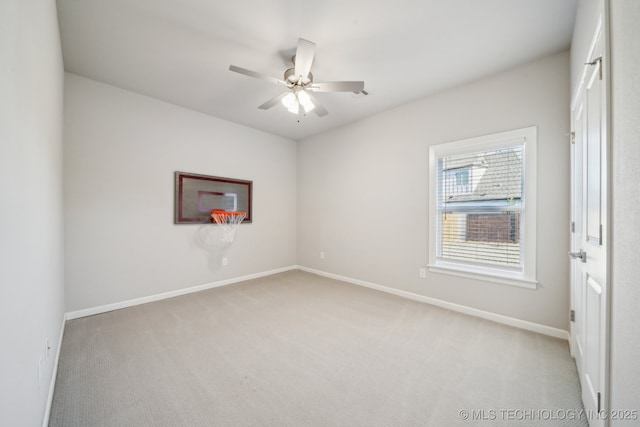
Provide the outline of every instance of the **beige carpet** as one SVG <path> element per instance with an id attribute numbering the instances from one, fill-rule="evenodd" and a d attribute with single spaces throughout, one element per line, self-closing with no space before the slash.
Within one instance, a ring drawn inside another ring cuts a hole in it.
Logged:
<path id="1" fill-rule="evenodd" d="M 365 288 L 298 271 L 290 272 L 67 322 L 49 426 L 71 427 L 112 426 L 451 426 L 496 426 L 503 425 L 586 426 L 576 372 L 567 342 L 483 320 Z"/>

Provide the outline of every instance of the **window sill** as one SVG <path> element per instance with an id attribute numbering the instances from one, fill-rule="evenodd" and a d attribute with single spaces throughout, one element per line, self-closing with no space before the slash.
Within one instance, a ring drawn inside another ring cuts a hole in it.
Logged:
<path id="1" fill-rule="evenodd" d="M 458 265 L 459 264 L 446 264 L 429 264 L 427 269 L 431 272 L 445 274 L 489 282 L 535 290 L 537 287 L 538 281 L 529 279 L 516 274 L 510 275 L 507 273 L 503 275 L 498 275 L 492 272 L 489 272 L 484 269 Z"/>

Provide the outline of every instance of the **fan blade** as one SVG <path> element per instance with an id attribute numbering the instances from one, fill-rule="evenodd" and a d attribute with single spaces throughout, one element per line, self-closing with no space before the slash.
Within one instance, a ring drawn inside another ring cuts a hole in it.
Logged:
<path id="1" fill-rule="evenodd" d="M 232 65 L 229 68 L 229 70 L 235 72 L 246 75 L 252 77 L 264 80 L 281 85 L 287 86 L 285 81 L 269 76 L 253 71 L 243 68 Z"/>
<path id="2" fill-rule="evenodd" d="M 315 43 L 309 41 L 301 38 L 298 40 L 298 44 L 295 57 L 295 70 L 296 80 L 302 78 L 303 80 L 306 79 L 309 74 L 313 62 L 315 51 Z"/>
<path id="3" fill-rule="evenodd" d="M 320 105 L 316 97 L 312 94 L 308 92 L 307 93 L 315 107 L 313 110 L 319 117 L 327 116 L 328 112 L 321 104 Z"/>
<path id="4" fill-rule="evenodd" d="M 258 107 L 260 109 L 266 110 L 273 107 L 274 106 L 280 102 L 289 92 L 285 92 L 267 101 Z"/>
<path id="5" fill-rule="evenodd" d="M 364 81 L 343 81 L 341 82 L 332 82 L 314 83 L 306 88 L 307 89 L 316 92 L 351 92 L 358 93 L 364 90 Z"/>

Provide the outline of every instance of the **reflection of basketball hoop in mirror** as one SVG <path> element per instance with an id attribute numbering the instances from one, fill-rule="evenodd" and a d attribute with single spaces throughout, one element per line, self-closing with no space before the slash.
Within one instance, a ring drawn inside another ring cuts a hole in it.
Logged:
<path id="1" fill-rule="evenodd" d="M 223 233 L 222 240 L 226 243 L 230 243 L 234 241 L 235 233 L 238 226 L 243 221 L 247 214 L 246 212 L 236 211 L 231 211 L 217 210 L 218 209 L 211 211 L 212 222 L 222 227 Z"/>

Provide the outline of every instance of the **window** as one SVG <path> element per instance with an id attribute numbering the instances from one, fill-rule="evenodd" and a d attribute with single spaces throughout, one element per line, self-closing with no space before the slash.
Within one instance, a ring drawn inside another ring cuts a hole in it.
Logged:
<path id="1" fill-rule="evenodd" d="M 445 180 L 444 184 L 446 187 L 448 194 L 463 194 L 468 193 L 472 191 L 472 187 L 470 185 L 470 178 L 471 170 L 468 168 L 463 168 L 461 169 L 453 169 L 445 171 Z"/>
<path id="2" fill-rule="evenodd" d="M 535 272 L 536 178 L 536 147 L 537 131 L 535 127 L 528 128 L 432 146 L 430 152 L 430 247 L 429 270 L 460 275 L 503 283 L 535 288 L 536 284 Z"/>

